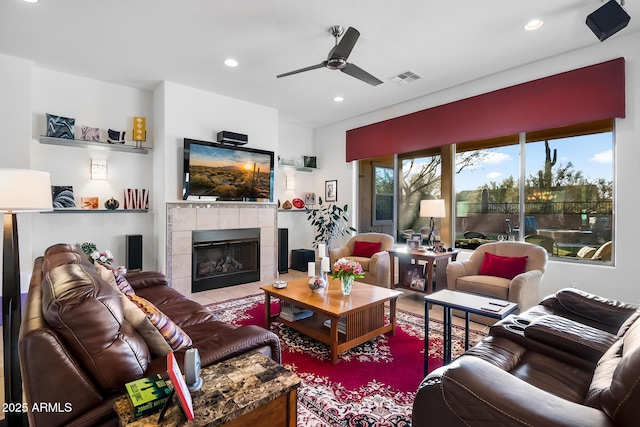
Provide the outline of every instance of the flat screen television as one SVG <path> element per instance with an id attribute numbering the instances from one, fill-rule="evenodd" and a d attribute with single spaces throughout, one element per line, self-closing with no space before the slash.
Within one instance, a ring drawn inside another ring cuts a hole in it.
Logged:
<path id="1" fill-rule="evenodd" d="M 270 151 L 202 141 L 184 138 L 183 184 L 183 200 L 257 201 L 273 201 L 274 179 L 274 153 Z"/>

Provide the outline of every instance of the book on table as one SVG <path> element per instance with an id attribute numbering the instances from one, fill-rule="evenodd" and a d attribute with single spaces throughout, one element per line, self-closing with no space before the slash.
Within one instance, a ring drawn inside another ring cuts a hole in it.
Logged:
<path id="1" fill-rule="evenodd" d="M 167 402 L 171 393 L 170 389 L 160 375 L 156 374 L 155 376 L 148 377 L 136 380 L 125 384 L 128 397 L 134 410 L 134 417 L 140 417 L 160 410 L 163 405 Z"/>
<path id="2" fill-rule="evenodd" d="M 338 326 L 338 332 L 344 334 L 346 334 L 346 319 L 343 317 L 339 319 Z M 331 328 L 331 321 L 332 320 L 328 319 L 323 323 L 325 327 Z"/>
<path id="3" fill-rule="evenodd" d="M 288 321 L 295 321 L 307 318 L 313 315 L 313 312 L 310 310 L 290 304 L 281 304 L 279 316 L 284 319 Z"/>

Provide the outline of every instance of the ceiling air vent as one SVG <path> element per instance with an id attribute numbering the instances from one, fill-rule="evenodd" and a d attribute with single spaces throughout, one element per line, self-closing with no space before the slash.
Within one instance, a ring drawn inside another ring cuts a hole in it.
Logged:
<path id="1" fill-rule="evenodd" d="M 413 71 L 409 70 L 405 72 L 404 72 L 392 77 L 391 80 L 393 82 L 400 85 L 405 85 L 410 83 L 423 77 Z"/>

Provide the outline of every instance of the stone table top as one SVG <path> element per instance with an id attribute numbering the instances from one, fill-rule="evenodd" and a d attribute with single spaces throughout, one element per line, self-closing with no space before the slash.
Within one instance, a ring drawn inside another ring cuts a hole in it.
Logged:
<path id="1" fill-rule="evenodd" d="M 123 396 L 114 402 L 114 409 L 118 415 L 122 425 L 131 427 L 164 426 L 176 426 L 189 425 L 189 427 L 210 426 L 219 426 L 270 402 L 286 394 L 300 385 L 300 378 L 260 352 L 254 351 L 221 362 L 202 369 L 200 374 L 203 380 L 202 388 L 191 393 L 195 417 L 194 421 L 188 422 L 180 407 L 176 395 L 165 414 L 161 424 L 158 424 L 159 412 L 137 419 L 133 417 L 133 410 L 127 397 Z"/>

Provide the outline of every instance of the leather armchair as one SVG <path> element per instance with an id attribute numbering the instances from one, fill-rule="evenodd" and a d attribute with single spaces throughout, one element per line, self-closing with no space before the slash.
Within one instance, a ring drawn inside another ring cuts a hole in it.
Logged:
<path id="1" fill-rule="evenodd" d="M 478 247 L 468 259 L 451 262 L 447 267 L 447 285 L 449 290 L 469 292 L 502 299 L 518 303 L 520 312 L 532 307 L 539 302 L 541 281 L 546 268 L 548 256 L 546 249 L 536 245 L 524 242 L 503 241 L 505 242 L 486 243 Z M 505 257 L 527 257 L 525 271 L 510 279 L 499 277 L 479 274 L 486 252 Z"/>
<path id="2" fill-rule="evenodd" d="M 358 281 L 389 288 L 390 286 L 390 260 L 388 250 L 392 249 L 394 242 L 394 238 L 390 235 L 382 233 L 362 233 L 351 238 L 344 247 L 336 248 L 330 250 L 330 261 L 332 266 L 339 258 L 351 259 L 358 262 L 362 265 L 364 272 L 364 278 Z M 369 257 L 354 255 L 354 248 L 357 242 L 380 243 L 380 250 Z"/>

